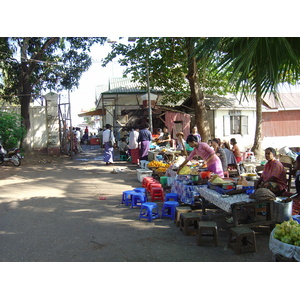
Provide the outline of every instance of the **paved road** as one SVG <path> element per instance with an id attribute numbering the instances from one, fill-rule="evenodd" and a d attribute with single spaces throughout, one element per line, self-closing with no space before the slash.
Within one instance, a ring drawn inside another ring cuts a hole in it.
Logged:
<path id="1" fill-rule="evenodd" d="M 228 233 L 228 226 L 221 211 L 215 211 L 214 216 L 220 225 L 219 239 L 220 247 L 208 246 L 200 247 L 196 245 L 196 236 L 184 236 L 171 220 L 165 219 L 159 219 L 151 223 L 138 220 L 139 211 L 120 204 L 122 191 L 142 186 L 137 180 L 136 171 L 137 167 L 125 162 L 116 161 L 116 165 L 106 166 L 102 160 L 103 150 L 96 146 L 84 146 L 84 152 L 73 158 L 29 157 L 25 158 L 21 167 L 1 166 L 0 189 L 0 261 L 5 262 L 21 261 L 72 262 L 121 262 L 196 261 L 272 261 L 272 254 L 268 248 L 269 235 L 266 231 L 257 235 L 258 253 L 247 253 L 237 256 L 231 249 L 227 249 Z M 111 174 L 113 168 L 124 168 L 123 173 Z M 107 199 L 99 201 L 99 197 Z"/>

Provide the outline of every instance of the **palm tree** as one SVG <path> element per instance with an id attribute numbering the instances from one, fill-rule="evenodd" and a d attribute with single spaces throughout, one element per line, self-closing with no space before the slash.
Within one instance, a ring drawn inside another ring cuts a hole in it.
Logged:
<path id="1" fill-rule="evenodd" d="M 299 78 L 300 70 L 299 60 L 300 56 L 300 38 L 268 37 L 242 37 L 232 38 L 228 37 L 226 38 L 207 38 L 202 48 L 195 49 L 199 57 L 205 58 L 211 61 L 217 60 L 218 70 L 226 70 L 231 72 L 230 82 L 235 82 L 234 90 L 237 92 L 241 91 L 244 96 L 255 93 L 256 103 L 256 131 L 252 150 L 256 155 L 260 155 L 262 128 L 262 102 L 267 93 L 272 93 L 279 102 L 278 85 L 285 82 L 293 84 L 297 82 Z"/>

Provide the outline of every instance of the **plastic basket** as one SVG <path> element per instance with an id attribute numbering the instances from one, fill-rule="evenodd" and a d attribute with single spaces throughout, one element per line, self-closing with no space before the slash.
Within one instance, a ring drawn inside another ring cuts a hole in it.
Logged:
<path id="1" fill-rule="evenodd" d="M 136 170 L 137 172 L 137 179 L 141 182 L 142 182 L 144 177 L 148 177 L 152 176 L 153 171 L 152 171 L 148 169 L 138 169 Z"/>

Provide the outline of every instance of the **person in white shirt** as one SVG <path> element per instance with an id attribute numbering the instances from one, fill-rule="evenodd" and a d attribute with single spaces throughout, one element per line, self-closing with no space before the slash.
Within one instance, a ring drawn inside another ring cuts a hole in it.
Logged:
<path id="1" fill-rule="evenodd" d="M 139 134 L 139 130 L 138 126 L 134 126 L 132 131 L 130 132 L 129 137 L 129 144 L 128 146 L 130 150 L 131 162 L 134 164 L 138 164 L 139 162 L 139 145 L 138 140 Z"/>
<path id="2" fill-rule="evenodd" d="M 104 153 L 104 163 L 105 161 L 107 166 L 108 165 L 113 164 L 113 156 L 114 152 L 115 138 L 112 130 L 112 126 L 110 124 L 106 124 L 106 130 L 103 131 L 103 135 Z"/>

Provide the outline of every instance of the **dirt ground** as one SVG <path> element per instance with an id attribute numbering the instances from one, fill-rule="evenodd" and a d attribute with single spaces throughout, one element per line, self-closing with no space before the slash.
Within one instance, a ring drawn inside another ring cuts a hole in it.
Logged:
<path id="1" fill-rule="evenodd" d="M 231 248 L 227 247 L 230 225 L 225 222 L 226 214 L 219 209 L 208 209 L 208 217 L 218 222 L 219 231 L 219 246 L 215 247 L 208 243 L 204 246 L 197 246 L 196 236 L 185 236 L 171 219 L 157 219 L 152 222 L 138 219 L 140 209 L 132 209 L 121 203 L 122 192 L 141 186 L 136 174 L 137 167 L 129 163 L 116 160 L 114 165 L 106 166 L 103 161 L 102 150 L 96 146 L 85 146 L 83 153 L 77 155 L 72 159 L 66 156 L 54 157 L 43 155 L 29 155 L 24 158 L 20 167 L 9 165 L 0 165 L 0 261 L 5 262 L 269 262 L 273 261 L 273 256 L 269 248 L 269 230 L 265 228 L 256 228 L 257 252 L 236 255 Z M 115 174 L 111 173 L 114 168 L 124 168 L 122 172 Z M 162 204 L 158 203 L 160 209 Z"/>

